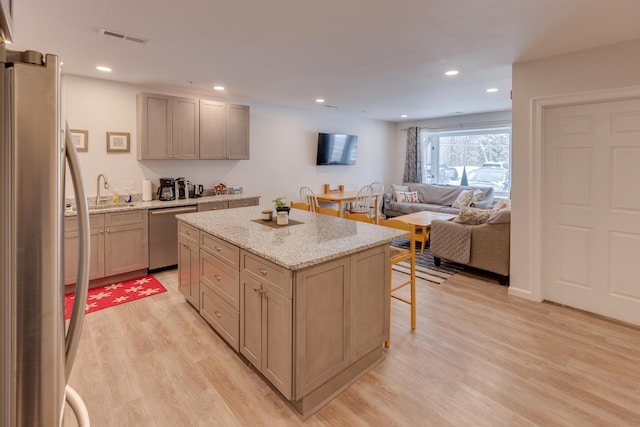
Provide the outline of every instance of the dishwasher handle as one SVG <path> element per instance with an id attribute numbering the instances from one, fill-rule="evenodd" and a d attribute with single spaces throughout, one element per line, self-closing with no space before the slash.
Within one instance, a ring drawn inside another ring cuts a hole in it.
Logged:
<path id="1" fill-rule="evenodd" d="M 188 213 L 192 213 L 197 211 L 197 209 L 194 205 L 189 207 L 167 208 L 163 208 L 150 210 L 150 214 L 153 215 L 177 214 Z"/>

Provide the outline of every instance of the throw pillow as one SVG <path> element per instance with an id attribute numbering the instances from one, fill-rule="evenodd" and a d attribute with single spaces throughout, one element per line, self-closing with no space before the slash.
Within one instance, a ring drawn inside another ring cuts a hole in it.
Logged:
<path id="1" fill-rule="evenodd" d="M 462 209 L 463 208 L 469 207 L 470 204 L 474 195 L 474 194 L 473 190 L 462 190 L 456 199 L 452 204 L 451 206 L 454 208 Z"/>
<path id="2" fill-rule="evenodd" d="M 409 192 L 410 190 L 408 186 L 404 185 L 399 185 L 391 184 L 391 189 L 395 196 L 396 191 L 397 192 Z M 396 201 L 400 201 L 397 199 L 396 197 Z"/>
<path id="3" fill-rule="evenodd" d="M 511 205 L 510 199 L 504 199 L 497 201 L 492 210 L 495 212 L 505 209 L 510 209 Z"/>
<path id="4" fill-rule="evenodd" d="M 486 222 L 492 224 L 501 224 L 510 223 L 511 217 L 511 208 L 506 208 L 496 211 L 492 211 L 489 217 Z"/>
<path id="5" fill-rule="evenodd" d="M 462 208 L 460 214 L 452 220 L 458 223 L 470 225 L 478 225 L 486 222 L 490 215 L 492 211 L 483 209 L 473 208 Z"/>
<path id="6" fill-rule="evenodd" d="M 418 199 L 417 192 L 406 192 L 398 191 L 394 194 L 396 195 L 396 200 L 399 202 L 417 203 Z"/>

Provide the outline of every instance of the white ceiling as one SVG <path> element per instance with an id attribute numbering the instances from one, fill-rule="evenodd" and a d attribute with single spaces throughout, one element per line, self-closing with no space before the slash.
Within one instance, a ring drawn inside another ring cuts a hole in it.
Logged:
<path id="1" fill-rule="evenodd" d="M 14 50 L 31 49 L 60 55 L 65 73 L 161 87 L 174 86 L 208 91 L 212 97 L 318 109 L 334 106 L 340 112 L 389 121 L 400 121 L 401 114 L 408 114 L 407 120 L 510 109 L 511 63 L 525 61 L 640 38 L 640 0 L 319 0 L 188 0 L 184 1 L 146 0 L 14 0 Z M 102 28 L 149 40 L 143 45 L 98 34 Z M 108 76 L 94 69 L 99 64 L 110 66 L 114 71 Z M 461 70 L 459 76 L 447 78 L 442 74 L 451 67 Z M 228 88 L 223 96 L 211 89 L 217 83 Z M 327 106 L 315 104 L 316 97 L 325 97 Z M 498 87 L 498 93 L 486 94 L 487 87 Z"/>

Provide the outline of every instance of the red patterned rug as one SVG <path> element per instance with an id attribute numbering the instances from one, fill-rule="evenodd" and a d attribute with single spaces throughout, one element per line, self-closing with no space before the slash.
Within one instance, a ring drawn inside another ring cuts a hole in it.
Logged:
<path id="1" fill-rule="evenodd" d="M 89 290 L 86 304 L 85 313 L 89 313 L 133 301 L 153 295 L 166 292 L 166 288 L 151 275 L 148 275 L 134 279 L 93 288 Z M 75 293 L 70 293 L 65 296 L 65 318 L 69 320 L 73 307 Z"/>

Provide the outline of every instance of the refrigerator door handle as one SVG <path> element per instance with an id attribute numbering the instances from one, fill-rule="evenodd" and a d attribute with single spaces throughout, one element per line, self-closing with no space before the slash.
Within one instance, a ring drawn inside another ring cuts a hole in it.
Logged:
<path id="1" fill-rule="evenodd" d="M 76 200 L 79 231 L 79 255 L 78 260 L 79 264 L 76 282 L 75 296 L 71 318 L 65 341 L 66 347 L 66 357 L 65 362 L 66 380 L 68 381 L 75 358 L 84 320 L 89 280 L 89 264 L 90 250 L 88 205 L 82 180 L 80 168 L 76 150 L 71 138 L 71 132 L 68 123 L 66 123 L 65 138 L 66 156 L 69 163 L 69 169 L 72 180 Z"/>

